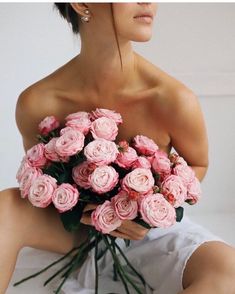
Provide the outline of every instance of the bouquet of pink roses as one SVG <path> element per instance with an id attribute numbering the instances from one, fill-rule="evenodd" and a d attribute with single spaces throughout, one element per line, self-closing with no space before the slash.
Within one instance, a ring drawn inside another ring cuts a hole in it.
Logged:
<path id="1" fill-rule="evenodd" d="M 153 140 L 143 135 L 137 135 L 129 142 L 125 141 L 115 142 L 118 132 L 118 125 L 122 123 L 121 115 L 112 110 L 98 108 L 91 112 L 78 112 L 70 114 L 65 118 L 65 126 L 61 127 L 58 120 L 53 116 L 46 117 L 39 125 L 39 143 L 28 150 L 22 161 L 16 176 L 21 193 L 21 197 L 27 199 L 35 206 L 43 208 L 53 204 L 57 209 L 66 231 L 78 230 L 84 207 L 90 202 L 98 205 L 91 213 L 92 225 L 89 232 L 87 240 L 64 256 L 41 271 L 14 284 L 15 286 L 47 269 L 76 251 L 76 253 L 70 261 L 44 283 L 44 286 L 61 272 L 63 279 L 55 293 L 59 293 L 64 283 L 71 273 L 82 265 L 87 254 L 90 250 L 95 249 L 96 279 L 96 286 L 95 293 L 98 293 L 98 261 L 108 249 L 112 255 L 114 264 L 114 279 L 120 278 L 129 294 L 128 285 L 132 285 L 137 293 L 142 293 L 124 271 L 119 259 L 120 255 L 144 284 L 145 282 L 143 278 L 130 263 L 110 232 L 116 229 L 126 220 L 132 220 L 148 228 L 157 227 L 167 228 L 183 218 L 183 203 L 195 204 L 201 196 L 200 183 L 193 170 L 182 157 L 175 153 L 167 154 L 159 148 Z M 105 243 L 106 249 L 99 253 L 98 248 L 101 241 Z M 124 240 L 127 246 L 129 246 L 129 240 Z"/>

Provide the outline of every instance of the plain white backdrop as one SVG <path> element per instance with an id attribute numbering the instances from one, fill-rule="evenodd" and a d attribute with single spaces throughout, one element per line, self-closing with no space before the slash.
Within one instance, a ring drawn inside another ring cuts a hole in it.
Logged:
<path id="1" fill-rule="evenodd" d="M 200 202 L 200 210 L 235 210 L 234 166 L 235 162 L 235 137 L 234 133 L 235 117 L 235 3 L 226 4 L 218 3 L 159 3 L 152 38 L 149 42 L 139 43 L 133 43 L 134 49 L 156 65 L 183 82 L 195 92 L 199 97 L 206 121 L 210 146 L 210 166 L 207 174 L 202 183 L 205 198 Z M 23 154 L 21 139 L 15 123 L 15 106 L 18 96 L 26 87 L 49 74 L 80 52 L 80 38 L 73 35 L 68 24 L 59 16 L 52 3 L 0 3 L 0 10 L 0 125 L 1 129 L 0 158 L 1 162 L 0 173 L 0 189 L 16 186 L 15 174 Z M 199 208 L 194 207 L 188 207 L 193 212 Z"/>
<path id="2" fill-rule="evenodd" d="M 134 49 L 146 58 L 191 88 L 199 98 L 205 118 L 209 140 L 209 151 L 210 165 L 206 176 L 202 182 L 203 198 L 196 206 L 187 206 L 187 212 L 196 220 L 235 244 L 235 237 L 231 230 L 235 223 L 235 187 L 234 183 L 235 149 L 235 27 L 235 3 L 159 3 L 157 16 L 155 20 L 152 39 L 146 43 L 133 43 Z M 15 175 L 24 153 L 20 136 L 15 123 L 15 104 L 20 93 L 28 86 L 46 76 L 80 52 L 80 38 L 73 36 L 69 26 L 52 7 L 53 3 L 0 3 L 0 127 L 1 131 L 0 150 L 0 189 L 17 186 Z M 35 250 L 24 253 L 18 261 L 17 266 L 21 273 L 17 279 L 24 277 L 22 268 L 29 268 L 29 261 L 33 262 L 35 268 L 48 264 L 52 255 Z M 26 284 L 19 289 L 10 288 L 8 293 L 31 293 L 32 289 L 31 285 L 38 286 L 35 279 L 33 284 Z M 38 287 L 39 292 L 34 293 L 48 293 Z"/>

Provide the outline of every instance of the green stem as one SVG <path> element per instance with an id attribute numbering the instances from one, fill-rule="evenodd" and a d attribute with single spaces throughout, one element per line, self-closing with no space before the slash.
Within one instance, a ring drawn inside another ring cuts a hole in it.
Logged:
<path id="1" fill-rule="evenodd" d="M 124 273 L 124 276 L 121 270 L 120 271 L 120 266 L 119 262 L 116 257 L 116 256 L 113 251 L 108 241 L 106 236 L 104 235 L 102 236 L 104 241 L 106 245 L 110 251 L 114 261 L 117 265 L 117 271 L 120 277 L 120 278 L 122 281 L 126 291 L 126 294 L 130 294 L 127 283 L 126 284 L 125 277 L 124 278 L 125 274 Z"/>
<path id="2" fill-rule="evenodd" d="M 74 262 L 74 263 L 66 273 L 66 274 L 62 275 L 64 276 L 64 278 L 59 286 L 54 293 L 57 294 L 59 294 L 59 292 L 67 279 L 71 273 L 75 270 L 76 266 L 81 266 L 79 265 L 83 262 L 80 261 L 83 261 L 83 257 L 86 256 L 87 252 L 88 252 L 93 248 L 94 248 L 96 240 L 89 243 L 89 244 L 78 253 Z M 99 235 L 97 243 L 98 242 L 101 240 L 101 236 L 100 237 Z M 94 237 L 94 232 L 93 235 Z M 81 257 L 82 255 L 82 259 Z"/>
<path id="3" fill-rule="evenodd" d="M 120 267 L 120 269 L 123 273 L 125 278 L 132 286 L 136 291 L 137 293 L 142 294 L 141 292 L 137 287 L 133 281 L 129 278 L 128 274 L 126 274 L 122 267 L 122 266 L 119 261 Z M 110 237 L 109 235 L 109 237 L 111 241 L 111 243 L 113 242 L 113 238 L 112 236 Z M 115 257 L 116 258 L 118 259 L 117 255 L 114 253 Z M 115 246 L 117 245 L 115 241 L 114 240 Z"/>
<path id="4" fill-rule="evenodd" d="M 53 266 L 63 260 L 67 257 L 73 252 L 79 248 L 77 247 L 76 247 L 71 250 L 65 255 L 54 262 L 47 266 L 41 270 L 37 272 L 32 275 L 29 276 L 13 284 L 13 286 L 16 286 L 24 282 L 25 281 L 37 276 Z"/>
<path id="5" fill-rule="evenodd" d="M 145 287 L 145 283 L 146 284 L 144 279 L 143 278 L 136 270 L 129 261 L 123 252 L 118 244 L 114 241 L 115 245 L 126 262 L 128 266 L 132 269 L 139 278 Z"/>
<path id="6" fill-rule="evenodd" d="M 114 275 L 113 276 L 113 280 L 115 281 L 119 280 L 117 278 L 117 270 L 116 265 L 117 264 L 113 263 L 113 271 Z M 115 243 L 114 245 L 116 237 L 113 237 L 112 240 L 111 245 L 112 243 L 113 249 L 113 250 L 116 256 L 116 252 Z"/>
<path id="7" fill-rule="evenodd" d="M 96 237 L 95 244 L 95 275 L 96 273 L 95 278 L 95 294 L 98 294 L 98 238 L 97 238 L 99 234 L 98 232 L 95 237 Z"/>
<path id="8" fill-rule="evenodd" d="M 54 274 L 45 281 L 43 285 L 45 286 L 55 277 L 64 270 L 68 267 L 70 266 L 73 261 L 74 259 L 75 261 L 76 256 L 74 256 L 67 264 L 60 269 Z"/>

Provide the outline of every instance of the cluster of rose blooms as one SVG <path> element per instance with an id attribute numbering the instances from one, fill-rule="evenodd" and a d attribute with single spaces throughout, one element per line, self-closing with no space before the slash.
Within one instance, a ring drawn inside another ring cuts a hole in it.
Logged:
<path id="1" fill-rule="evenodd" d="M 26 198 L 35 206 L 43 208 L 53 203 L 60 213 L 71 210 L 82 198 L 80 191 L 94 192 L 101 200 L 100 204 L 93 211 L 91 215 L 92 222 L 96 229 L 103 233 L 108 233 L 119 227 L 124 220 L 133 220 L 138 216 L 152 227 L 168 227 L 176 223 L 176 209 L 185 202 L 192 204 L 196 203 L 201 195 L 200 183 L 193 170 L 182 157 L 175 153 L 169 155 L 162 151 L 153 140 L 143 135 L 137 135 L 129 142 L 125 141 L 115 142 L 118 132 L 118 125 L 122 123 L 122 118 L 120 114 L 112 110 L 98 108 L 90 113 L 82 111 L 70 114 L 65 119 L 65 127 L 60 127 L 59 121 L 53 116 L 49 116 L 42 120 L 39 125 L 40 136 L 48 138 L 47 142 L 37 144 L 27 151 L 22 161 L 16 177 L 18 181 L 21 193 L 21 197 Z M 61 163 L 62 172 L 75 155 L 84 159 L 70 170 L 72 180 L 68 182 L 58 183 L 57 178 L 45 173 L 45 167 L 49 167 L 55 163 Z M 109 198 L 103 197 L 115 188 L 118 188 L 116 194 Z M 120 170 L 124 171 L 124 176 L 121 176 Z M 90 140 L 85 141 L 89 135 Z"/>

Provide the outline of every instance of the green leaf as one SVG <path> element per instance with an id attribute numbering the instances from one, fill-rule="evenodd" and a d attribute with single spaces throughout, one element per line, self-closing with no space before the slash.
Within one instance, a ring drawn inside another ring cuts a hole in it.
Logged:
<path id="1" fill-rule="evenodd" d="M 176 221 L 179 222 L 182 220 L 184 212 L 184 208 L 182 207 L 177 207 L 179 208 L 175 208 L 176 212 Z"/>
<path id="2" fill-rule="evenodd" d="M 60 214 L 60 217 L 62 222 L 65 229 L 70 232 L 74 231 L 78 229 L 80 224 L 80 220 L 82 216 L 83 210 L 86 204 L 87 203 L 82 202 L 78 202 L 78 203 L 73 209 Z"/>
<path id="3" fill-rule="evenodd" d="M 153 228 L 143 220 L 139 218 L 135 218 L 137 219 L 132 220 L 139 224 L 148 229 L 149 229 Z"/>

